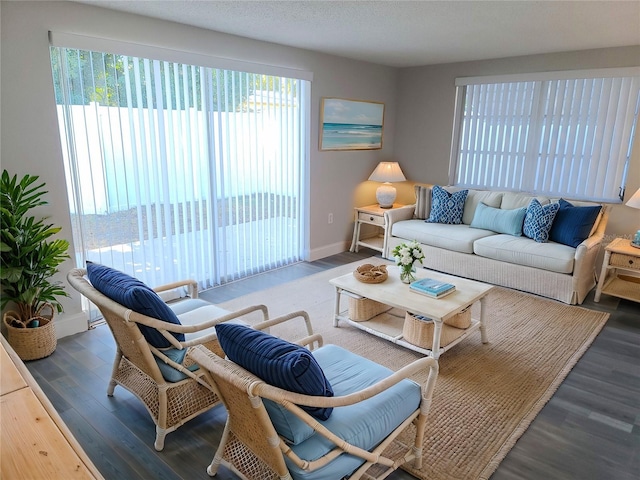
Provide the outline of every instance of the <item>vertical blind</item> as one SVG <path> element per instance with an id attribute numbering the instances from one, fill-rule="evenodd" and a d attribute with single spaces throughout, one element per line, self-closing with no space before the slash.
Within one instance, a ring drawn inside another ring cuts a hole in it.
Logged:
<path id="1" fill-rule="evenodd" d="M 459 85 L 459 107 L 457 112 L 454 136 L 452 179 L 453 184 L 467 187 L 508 189 L 569 198 L 619 202 L 622 198 L 640 104 L 640 75 L 614 77 L 570 78 L 535 80 L 470 82 Z"/>
<path id="2" fill-rule="evenodd" d="M 304 175 L 308 154 L 309 80 L 235 71 L 124 55 L 51 46 L 52 69 L 78 263 L 89 260 L 119 268 L 153 286 L 185 278 L 195 278 L 202 289 L 301 260 L 305 243 Z"/>

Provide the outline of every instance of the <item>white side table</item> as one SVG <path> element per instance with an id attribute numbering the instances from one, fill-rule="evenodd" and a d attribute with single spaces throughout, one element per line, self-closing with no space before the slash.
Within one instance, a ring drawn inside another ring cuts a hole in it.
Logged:
<path id="1" fill-rule="evenodd" d="M 630 240 L 621 238 L 615 238 L 605 249 L 605 253 L 602 268 L 594 298 L 594 302 L 599 302 L 602 293 L 637 302 L 640 302 L 640 276 L 626 275 L 622 274 L 625 272 L 640 274 L 640 249 L 630 245 Z"/>
<path id="2" fill-rule="evenodd" d="M 387 231 L 387 223 L 384 214 L 387 211 L 404 206 L 404 205 L 394 203 L 393 207 L 388 209 L 383 209 L 377 204 L 355 208 L 355 217 L 354 232 L 352 242 L 350 249 L 351 252 L 358 252 L 360 246 L 367 247 L 380 252 L 384 255 L 387 245 L 388 232 Z M 361 239 L 361 224 L 373 225 L 378 227 L 378 235 Z"/>

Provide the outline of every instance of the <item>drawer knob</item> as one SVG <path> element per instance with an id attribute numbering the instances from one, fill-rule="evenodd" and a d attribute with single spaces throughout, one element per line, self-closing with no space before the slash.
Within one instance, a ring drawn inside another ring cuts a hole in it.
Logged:
<path id="1" fill-rule="evenodd" d="M 634 264 L 634 260 L 633 259 L 629 259 L 629 261 L 628 259 L 629 265 L 633 265 Z"/>
<path id="2" fill-rule="evenodd" d="M 370 221 L 373 221 L 374 219 L 374 218 L 372 215 L 370 218 Z"/>

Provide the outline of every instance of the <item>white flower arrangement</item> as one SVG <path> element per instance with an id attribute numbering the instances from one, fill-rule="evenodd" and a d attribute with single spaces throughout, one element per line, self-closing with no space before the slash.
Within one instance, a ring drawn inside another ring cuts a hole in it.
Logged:
<path id="1" fill-rule="evenodd" d="M 413 241 L 406 244 L 401 244 L 395 247 L 392 254 L 396 260 L 396 264 L 401 267 L 401 280 L 404 282 L 415 280 L 413 273 L 415 270 L 415 265 L 418 261 L 422 265 L 424 256 L 420 245 L 417 241 Z"/>

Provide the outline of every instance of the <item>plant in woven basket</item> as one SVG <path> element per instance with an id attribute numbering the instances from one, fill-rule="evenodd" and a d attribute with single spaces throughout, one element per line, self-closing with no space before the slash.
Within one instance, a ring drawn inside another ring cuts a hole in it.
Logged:
<path id="1" fill-rule="evenodd" d="M 45 183 L 38 183 L 38 176 L 25 175 L 19 182 L 15 174 L 12 178 L 5 169 L 0 180 L 1 241 L 0 245 L 1 261 L 0 284 L 2 289 L 1 306 L 3 310 L 11 301 L 17 310 L 5 313 L 5 321 L 8 325 L 18 328 L 42 326 L 43 321 L 52 319 L 54 308 L 59 314 L 63 307 L 56 298 L 67 295 L 62 284 L 51 280 L 52 276 L 58 272 L 58 266 L 68 258 L 69 242 L 63 239 L 50 239 L 62 229 L 45 222 L 46 218 L 37 219 L 29 213 L 35 208 L 46 204 L 44 197 L 47 192 L 44 188 Z"/>
<path id="2" fill-rule="evenodd" d="M 397 246 L 393 249 L 392 254 L 396 260 L 396 264 L 400 267 L 400 278 L 403 283 L 410 283 L 416 279 L 415 274 L 416 269 L 414 265 L 418 262 L 422 264 L 424 256 L 420 245 L 417 241 L 413 241 L 406 244 L 404 243 Z"/>

